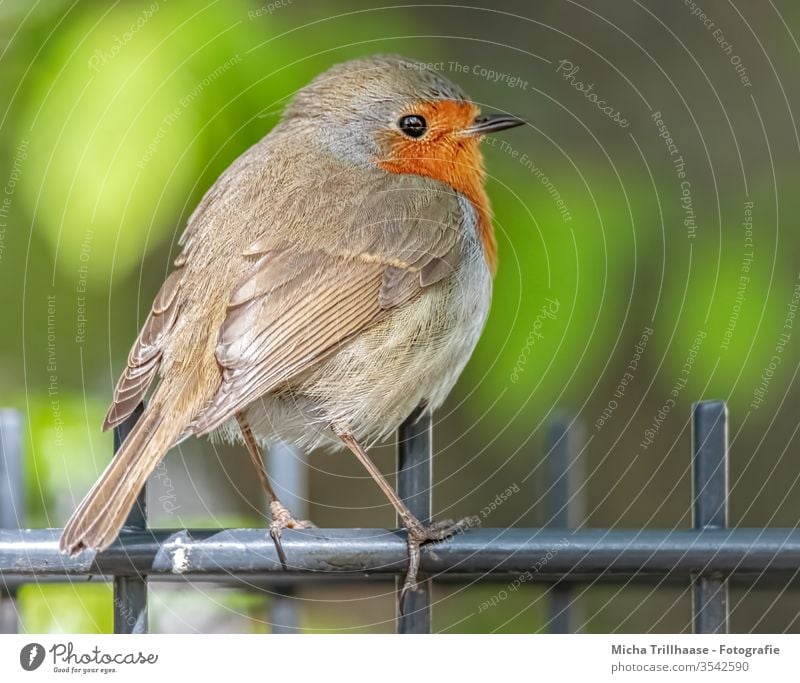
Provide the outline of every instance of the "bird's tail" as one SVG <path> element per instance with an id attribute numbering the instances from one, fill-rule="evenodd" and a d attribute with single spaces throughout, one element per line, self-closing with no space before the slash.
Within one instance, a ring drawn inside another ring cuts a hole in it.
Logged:
<path id="1" fill-rule="evenodd" d="M 131 431 L 109 465 L 70 518 L 65 527 L 60 540 L 60 549 L 74 555 L 84 549 L 104 549 L 114 541 L 148 478 L 169 448 L 177 441 L 184 427 L 184 422 L 169 415 L 163 409 L 163 403 L 155 398 Z"/>

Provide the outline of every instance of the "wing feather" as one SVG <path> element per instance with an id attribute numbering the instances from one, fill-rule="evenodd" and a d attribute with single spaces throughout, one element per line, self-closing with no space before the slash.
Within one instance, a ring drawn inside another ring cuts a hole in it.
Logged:
<path id="1" fill-rule="evenodd" d="M 364 231 L 362 225 L 354 225 L 352 242 L 358 250 L 312 248 L 303 250 L 281 245 L 268 250 L 269 240 L 263 236 L 245 252 L 253 261 L 252 266 L 232 291 L 227 316 L 220 331 L 216 353 L 223 375 L 220 389 L 209 405 L 199 413 L 190 430 L 196 433 L 208 433 L 254 401 L 325 360 L 361 332 L 380 322 L 394 310 L 414 300 L 424 289 L 452 276 L 464 248 L 457 197 L 444 191 L 433 200 L 408 193 L 393 193 L 392 201 L 368 202 L 362 208 L 371 213 L 373 229 Z M 355 214 L 363 219 L 364 211 Z"/>
<path id="2" fill-rule="evenodd" d="M 183 273 L 181 268 L 172 272 L 164 282 L 155 299 L 151 310 L 129 355 L 126 368 L 117 383 L 112 402 L 103 425 L 104 431 L 119 424 L 127 418 L 145 395 L 159 368 L 165 341 L 177 318 L 179 309 L 178 294 Z"/>

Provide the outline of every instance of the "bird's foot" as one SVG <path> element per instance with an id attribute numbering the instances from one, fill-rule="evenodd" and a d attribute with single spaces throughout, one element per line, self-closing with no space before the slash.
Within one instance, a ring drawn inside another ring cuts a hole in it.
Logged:
<path id="1" fill-rule="evenodd" d="M 401 612 L 406 595 L 410 592 L 416 591 L 418 587 L 417 579 L 420 565 L 421 554 L 420 549 L 425 543 L 442 541 L 466 530 L 471 526 L 471 518 L 465 518 L 457 522 L 448 519 L 434 522 L 427 526 L 419 523 L 409 525 L 407 541 L 409 554 L 409 562 L 405 580 L 400 595 Z"/>
<path id="2" fill-rule="evenodd" d="M 275 545 L 279 559 L 284 570 L 287 570 L 287 559 L 281 541 L 281 534 L 283 529 L 302 529 L 317 528 L 314 524 L 307 520 L 295 520 L 287 508 L 277 500 L 273 500 L 270 504 L 270 509 L 272 520 L 269 526 L 269 533 Z"/>

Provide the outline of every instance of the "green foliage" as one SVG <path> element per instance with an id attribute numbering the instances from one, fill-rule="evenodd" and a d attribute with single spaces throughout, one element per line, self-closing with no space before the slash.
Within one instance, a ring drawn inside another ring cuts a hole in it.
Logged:
<path id="1" fill-rule="evenodd" d="M 632 287 L 635 247 L 631 214 L 636 215 L 637 187 L 626 184 L 624 193 L 620 186 L 597 180 L 599 172 L 592 175 L 591 189 L 562 168 L 542 169 L 553 190 L 525 166 L 509 159 L 492 159 L 495 177 L 515 179 L 513 188 L 505 188 L 495 181 L 489 183 L 496 219 L 502 265 L 497 276 L 491 314 L 471 367 L 480 367 L 484 389 L 477 398 L 476 411 L 501 396 L 501 404 L 508 416 L 525 404 L 531 411 L 541 411 L 542 407 L 573 402 L 586 390 L 582 378 L 599 374 L 618 341 L 620 329 L 630 311 L 630 302 L 618 294 Z M 640 241 L 651 227 L 636 224 L 636 235 Z M 551 192 L 555 191 L 568 210 L 568 221 Z"/>
<path id="2" fill-rule="evenodd" d="M 87 584 L 79 580 L 75 583 L 62 585 L 50 584 L 28 584 L 21 589 L 19 595 L 19 604 L 22 617 L 21 630 L 27 633 L 111 633 L 113 629 L 113 600 L 111 586 L 107 584 Z"/>
<path id="3" fill-rule="evenodd" d="M 286 77 L 266 78 L 260 62 L 247 54 L 262 36 L 253 23 L 240 25 L 237 31 L 219 31 L 232 10 L 245 14 L 246 3 L 225 3 L 191 15 L 184 4 L 161 2 L 155 12 L 136 4 L 122 3 L 109 12 L 84 11 L 58 31 L 45 47 L 44 59 L 60 67 L 55 78 L 36 79 L 25 93 L 25 104 L 17 125 L 31 141 L 26 173 L 42 180 L 24 185 L 21 195 L 56 258 L 73 262 L 87 238 L 91 241 L 93 271 L 99 277 L 122 276 L 142 260 L 144 252 L 182 228 L 176 219 L 187 210 L 187 198 L 200 193 L 231 159 L 226 150 L 242 150 L 251 140 L 245 131 L 242 110 L 254 115 L 286 93 Z"/>
<path id="4" fill-rule="evenodd" d="M 498 583 L 490 583 L 457 589 L 447 589 L 448 597 L 440 601 L 437 594 L 435 609 L 434 632 L 457 633 L 527 633 L 546 632 L 548 596 L 548 588 L 544 586 L 520 585 L 511 580 L 508 584 Z"/>
<path id="5" fill-rule="evenodd" d="M 24 453 L 26 469 L 27 497 L 26 524 L 33 527 L 50 527 L 62 525 L 83 494 L 108 463 L 112 449 L 112 435 L 98 429 L 107 406 L 95 399 L 81 397 L 77 394 L 57 392 L 51 395 L 37 394 L 29 396 L 27 401 L 18 403 L 25 412 L 29 439 Z"/>

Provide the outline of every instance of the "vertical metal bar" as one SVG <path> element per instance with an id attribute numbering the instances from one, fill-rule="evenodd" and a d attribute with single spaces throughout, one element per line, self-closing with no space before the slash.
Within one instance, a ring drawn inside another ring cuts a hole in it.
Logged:
<path id="1" fill-rule="evenodd" d="M 0 528 L 21 528 L 25 505 L 23 479 L 21 433 L 21 422 L 19 413 L 11 409 L 0 409 Z M 19 629 L 19 617 L 16 601 L 17 591 L 16 587 L 7 586 L 0 578 L 0 633 L 17 633 Z"/>
<path id="2" fill-rule="evenodd" d="M 115 576 L 113 583 L 114 626 L 114 633 L 127 634 L 137 634 L 148 633 L 147 588 L 147 580 L 144 575 L 138 576 Z M 147 525 L 146 508 L 146 497 L 147 487 L 145 484 L 123 527 L 123 531 L 145 529 Z M 143 413 L 144 408 L 143 404 L 139 404 L 132 414 L 114 430 L 114 449 L 116 453 Z"/>
<path id="3" fill-rule="evenodd" d="M 305 455 L 302 451 L 284 443 L 276 443 L 267 453 L 267 469 L 277 496 L 297 520 L 308 518 L 308 469 Z M 296 589 L 294 585 L 275 587 L 269 606 L 269 621 L 273 634 L 300 633 L 300 621 L 297 606 Z"/>
<path id="4" fill-rule="evenodd" d="M 423 524 L 430 524 L 432 513 L 432 449 L 431 426 L 432 420 L 430 412 L 417 410 L 399 427 L 397 452 L 398 460 L 397 490 L 400 497 Z M 403 577 L 397 578 L 398 598 L 397 632 L 404 634 L 431 633 L 431 581 L 420 573 L 418 590 L 405 596 L 404 604 L 400 605 L 399 598 Z"/>
<path id="5" fill-rule="evenodd" d="M 721 400 L 697 402 L 693 407 L 692 440 L 693 525 L 696 529 L 728 527 L 728 418 L 726 404 Z M 724 575 L 712 571 L 695 577 L 693 588 L 693 629 L 695 633 L 708 633 L 723 634 L 728 633 L 729 610 L 728 585 Z"/>
<path id="6" fill-rule="evenodd" d="M 558 414 L 548 422 L 546 434 L 546 478 L 547 494 L 545 498 L 545 526 L 549 528 L 574 528 L 582 524 L 585 515 L 583 495 L 583 466 L 579 457 L 583 440 L 583 430 L 574 417 L 566 414 Z M 573 600 L 573 590 L 568 584 L 561 583 L 553 586 L 549 591 L 548 610 L 548 626 L 551 633 L 565 634 L 573 632 L 579 620 Z"/>

